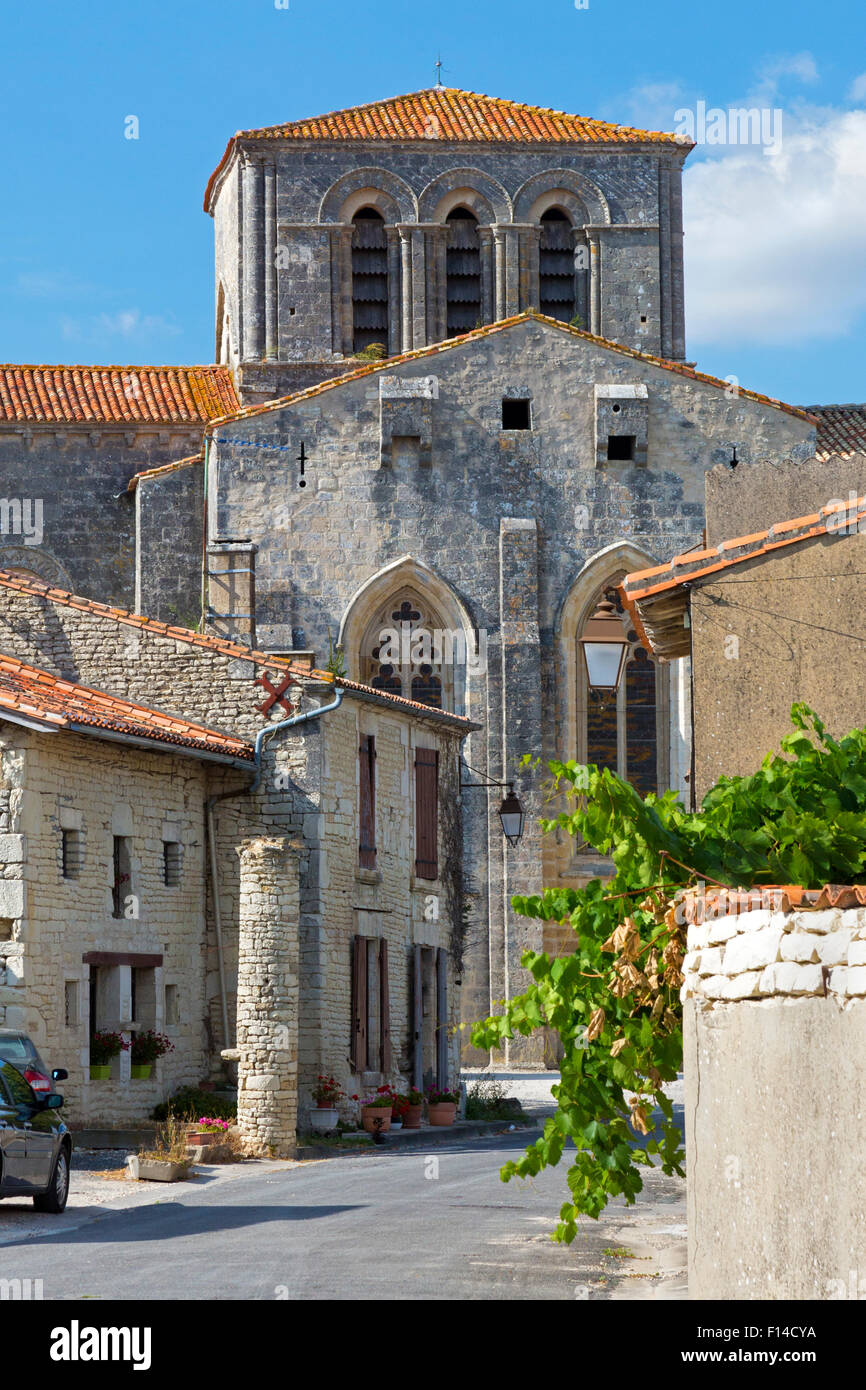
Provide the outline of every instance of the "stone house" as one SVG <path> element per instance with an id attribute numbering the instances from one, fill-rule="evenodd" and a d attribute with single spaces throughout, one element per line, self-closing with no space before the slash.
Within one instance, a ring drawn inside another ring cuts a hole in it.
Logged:
<path id="1" fill-rule="evenodd" d="M 95 603 L 21 577 L 0 579 L 0 875 L 1 1022 L 28 1030 L 54 1065 L 68 1066 L 71 1116 L 77 1124 L 137 1121 L 175 1087 L 221 1073 L 224 1050 L 238 1055 L 240 1117 L 251 1143 L 286 1150 L 306 1117 L 317 1075 L 333 1072 L 349 1094 L 385 1082 L 454 1082 L 458 1063 L 463 924 L 458 751 L 470 721 L 304 666 Z M 149 1079 L 130 1081 L 128 1058 L 117 1059 L 110 1081 L 89 1080 L 88 1047 L 92 1029 L 147 1029 L 165 1031 L 175 1046 Z"/>
<path id="2" fill-rule="evenodd" d="M 773 463 L 710 471 L 707 477 L 707 547 L 676 556 L 669 563 L 627 574 L 620 591 L 645 646 L 661 661 L 682 665 L 690 657 L 693 671 L 693 765 L 696 802 L 723 775 L 747 775 L 756 769 L 789 730 L 792 703 L 805 700 L 836 738 L 864 724 L 862 613 L 866 596 L 866 454 L 851 453 L 789 467 Z"/>

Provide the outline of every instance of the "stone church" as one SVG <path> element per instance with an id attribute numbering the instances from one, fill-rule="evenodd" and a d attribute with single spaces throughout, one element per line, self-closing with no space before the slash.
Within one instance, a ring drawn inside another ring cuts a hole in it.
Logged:
<path id="1" fill-rule="evenodd" d="M 342 659 L 352 680 L 473 720 L 462 765 L 467 946 L 462 1015 L 470 1021 L 522 986 L 521 952 L 566 945 L 557 933 L 514 916 L 510 896 L 584 881 L 606 867 L 586 847 L 540 835 L 538 781 L 520 769 L 524 755 L 588 759 L 616 768 L 642 791 L 687 788 L 690 758 L 689 672 L 651 660 L 624 619 L 631 655 L 615 702 L 592 699 L 579 658 L 579 638 L 600 597 L 624 576 L 702 543 L 706 470 L 733 459 L 797 462 L 862 447 L 866 425 L 863 407 L 796 407 L 698 372 L 686 353 L 681 172 L 691 146 L 680 138 L 441 87 L 232 137 L 206 188 L 205 209 L 215 224 L 216 365 L 193 367 L 0 367 L 0 465 L 3 497 L 0 566 L 311 667 Z M 496 813 L 506 785 L 513 782 L 528 812 L 519 845 L 506 842 Z M 511 1063 L 541 1061 L 539 1050 L 513 1045 Z"/>

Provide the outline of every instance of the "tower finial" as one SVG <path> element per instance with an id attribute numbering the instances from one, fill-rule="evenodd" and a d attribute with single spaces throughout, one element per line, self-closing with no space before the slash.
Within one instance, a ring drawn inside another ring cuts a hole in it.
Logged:
<path id="1" fill-rule="evenodd" d="M 442 68 L 441 51 L 437 56 L 437 61 L 435 65 L 436 73 L 436 89 L 444 89 L 444 85 L 442 82 Z"/>

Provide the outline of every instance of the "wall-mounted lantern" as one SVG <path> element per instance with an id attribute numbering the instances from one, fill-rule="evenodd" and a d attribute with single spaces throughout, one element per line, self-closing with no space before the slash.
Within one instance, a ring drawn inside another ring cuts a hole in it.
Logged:
<path id="1" fill-rule="evenodd" d="M 522 837 L 525 821 L 525 812 L 521 802 L 515 792 L 513 783 L 496 782 L 485 779 L 481 784 L 460 783 L 460 791 L 484 789 L 490 787 L 507 788 L 507 793 L 501 804 L 498 812 L 504 836 L 511 846 L 516 846 Z M 468 768 L 478 776 L 483 776 L 472 768 Z"/>
<path id="2" fill-rule="evenodd" d="M 579 641 L 583 652 L 588 684 L 591 690 L 601 693 L 616 693 L 620 684 L 629 646 L 621 621 L 612 602 L 606 598 L 602 598 L 585 626 Z"/>

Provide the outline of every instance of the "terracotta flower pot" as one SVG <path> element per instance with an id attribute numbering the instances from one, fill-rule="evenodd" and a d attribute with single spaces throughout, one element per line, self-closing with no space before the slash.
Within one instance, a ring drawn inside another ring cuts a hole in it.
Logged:
<path id="1" fill-rule="evenodd" d="M 457 1108 L 455 1103 L 442 1103 L 428 1105 L 428 1121 L 431 1126 L 451 1126 L 454 1122 Z"/>
<path id="2" fill-rule="evenodd" d="M 423 1110 L 423 1104 L 410 1105 L 404 1113 L 403 1118 L 403 1127 L 408 1130 L 416 1130 L 421 1128 L 421 1121 Z"/>
<path id="3" fill-rule="evenodd" d="M 361 1111 L 362 1128 L 369 1133 L 374 1134 L 378 1132 L 385 1133 L 389 1131 L 391 1123 L 391 1114 L 390 1109 L 383 1107 L 368 1107 L 364 1106 Z"/>
<path id="4" fill-rule="evenodd" d="M 187 1142 L 189 1145 L 194 1147 L 220 1144 L 224 1142 L 224 1131 L 193 1130 L 188 1133 Z"/>

